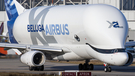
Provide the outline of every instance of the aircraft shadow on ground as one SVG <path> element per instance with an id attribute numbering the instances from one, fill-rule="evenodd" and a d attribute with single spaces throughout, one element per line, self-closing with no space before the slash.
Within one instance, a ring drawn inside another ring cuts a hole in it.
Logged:
<path id="1" fill-rule="evenodd" d="M 59 71 L 72 70 L 78 70 L 78 66 L 51 66 L 53 67 L 49 67 L 49 69 L 45 67 L 45 71 Z M 135 72 L 135 66 L 110 66 L 112 69 L 112 71 L 123 72 Z M 104 71 L 104 68 L 106 68 L 102 65 L 94 65 L 94 70 L 92 71 Z M 86 71 L 88 71 L 87 69 Z M 89 71 L 91 71 L 90 69 Z M 83 71 L 84 71 L 84 70 L 83 69 Z"/>

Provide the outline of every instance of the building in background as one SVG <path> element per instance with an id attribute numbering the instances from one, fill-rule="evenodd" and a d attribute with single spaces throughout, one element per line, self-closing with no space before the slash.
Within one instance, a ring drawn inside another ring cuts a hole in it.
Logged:
<path id="1" fill-rule="evenodd" d="M 127 43 L 129 41 L 135 41 L 135 0 L 89 0 L 89 4 L 108 4 L 116 7 L 122 11 L 122 12 L 125 16 L 128 22 L 129 28 L 129 35 L 127 39 Z"/>
<path id="2" fill-rule="evenodd" d="M 27 9 L 29 9 L 35 7 L 42 6 L 46 6 L 57 5 L 55 6 L 60 5 L 79 5 L 94 4 L 108 4 L 116 7 L 122 11 L 125 16 L 127 20 L 129 25 L 129 28 L 130 32 L 129 30 L 129 35 L 127 39 L 127 41 L 135 41 L 135 0 L 16 0 Z M 8 20 L 5 10 L 4 4 L 4 0 L 0 0 L 0 24 L 4 21 Z"/>

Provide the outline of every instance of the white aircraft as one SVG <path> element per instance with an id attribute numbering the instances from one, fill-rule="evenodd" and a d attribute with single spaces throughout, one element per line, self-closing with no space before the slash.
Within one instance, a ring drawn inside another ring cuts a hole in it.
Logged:
<path id="1" fill-rule="evenodd" d="M 111 66 L 110 68 L 108 64 L 110 64 L 118 66 L 124 66 L 132 64 L 133 58 L 131 54 L 131 53 L 126 52 L 125 49 L 125 42 L 127 37 L 128 31 L 128 26 L 126 18 L 124 16 L 121 11 L 114 7 L 109 5 L 100 4 L 88 5 L 77 5 L 55 6 L 46 6 L 38 7 L 27 10 L 26 10 L 15 0 L 5 0 L 6 11 L 8 16 L 9 20 L 7 23 L 9 38 L 10 43 L 2 43 L 1 42 L 0 47 L 3 47 L 7 49 L 15 49 L 15 51 L 19 56 L 20 54 L 20 59 L 21 61 L 29 66 L 29 70 L 44 70 L 44 66 L 45 62 L 46 59 L 53 60 L 67 61 L 76 60 L 85 60 L 87 61 L 83 64 L 79 63 L 79 70 L 93 70 L 94 68 L 93 64 L 88 64 L 89 60 L 92 59 L 97 59 L 103 62 L 104 62 L 105 68 L 105 72 L 111 72 Z"/>

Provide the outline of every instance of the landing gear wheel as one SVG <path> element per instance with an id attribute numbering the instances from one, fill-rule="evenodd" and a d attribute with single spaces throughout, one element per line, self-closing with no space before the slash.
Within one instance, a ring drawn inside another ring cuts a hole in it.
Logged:
<path id="1" fill-rule="evenodd" d="M 83 69 L 85 70 L 89 70 L 89 65 L 85 63 L 84 64 Z"/>
<path id="2" fill-rule="evenodd" d="M 43 71 L 44 69 L 44 65 L 40 66 L 39 67 L 39 71 Z"/>
<path id="3" fill-rule="evenodd" d="M 32 71 L 43 71 L 44 69 L 44 65 L 40 66 L 35 67 L 29 66 L 29 70 Z"/>
<path id="4" fill-rule="evenodd" d="M 80 63 L 78 67 L 80 71 L 81 70 L 93 70 L 94 68 L 93 64 L 89 64 L 90 60 L 88 59 L 86 59 L 84 64 L 82 64 Z"/>
<path id="5" fill-rule="evenodd" d="M 29 65 L 29 70 L 32 71 L 34 70 L 34 67 L 30 66 Z"/>
<path id="6" fill-rule="evenodd" d="M 108 71 L 107 67 L 105 67 L 104 70 L 106 73 Z"/>
<path id="7" fill-rule="evenodd" d="M 83 65 L 81 64 L 79 64 L 79 70 L 83 70 Z"/>
<path id="8" fill-rule="evenodd" d="M 89 65 L 89 70 L 93 70 L 94 69 L 94 65 L 92 64 Z"/>
<path id="9" fill-rule="evenodd" d="M 111 72 L 111 67 L 108 67 L 108 72 Z"/>
<path id="10" fill-rule="evenodd" d="M 105 67 L 104 71 L 107 72 L 111 72 L 111 67 Z"/>
<path id="11" fill-rule="evenodd" d="M 35 66 L 35 71 L 43 71 L 44 69 L 44 65 L 36 67 Z"/>

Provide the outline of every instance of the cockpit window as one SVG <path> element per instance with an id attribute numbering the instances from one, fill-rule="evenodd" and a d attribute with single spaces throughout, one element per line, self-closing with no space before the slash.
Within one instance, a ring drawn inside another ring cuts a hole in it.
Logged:
<path id="1" fill-rule="evenodd" d="M 94 47 L 87 43 L 86 44 L 88 45 L 93 49 L 98 52 L 103 53 L 114 53 L 121 52 L 125 52 L 125 49 L 99 49 Z"/>

